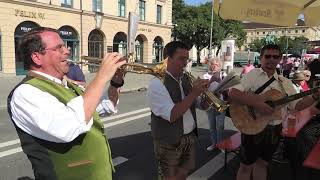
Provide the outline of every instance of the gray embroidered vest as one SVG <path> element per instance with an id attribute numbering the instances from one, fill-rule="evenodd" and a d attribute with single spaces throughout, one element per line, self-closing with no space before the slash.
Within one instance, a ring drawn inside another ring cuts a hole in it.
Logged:
<path id="1" fill-rule="evenodd" d="M 184 133 L 183 124 L 183 116 L 179 117 L 175 122 L 171 123 L 167 120 L 164 119 L 159 116 L 156 116 L 152 111 L 151 114 L 151 127 L 152 135 L 153 139 L 161 141 L 167 143 L 171 144 L 175 144 L 178 143 L 181 137 Z M 181 102 L 182 100 L 181 92 L 180 87 L 177 81 L 170 76 L 171 75 L 166 74 L 163 82 L 170 95 L 171 98 L 175 104 Z M 185 74 L 182 79 L 182 83 L 183 91 L 186 97 L 188 95 L 191 89 L 191 87 L 187 76 Z M 196 126 L 196 129 L 195 127 L 194 132 L 197 136 L 197 125 L 196 116 L 195 103 L 192 103 L 194 104 L 190 107 L 191 113 L 195 122 Z"/>

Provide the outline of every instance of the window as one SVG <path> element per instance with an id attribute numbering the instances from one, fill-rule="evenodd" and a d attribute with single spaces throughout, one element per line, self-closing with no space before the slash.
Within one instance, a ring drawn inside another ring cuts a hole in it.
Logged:
<path id="1" fill-rule="evenodd" d="M 295 33 L 298 33 L 298 30 L 295 30 Z"/>
<path id="2" fill-rule="evenodd" d="M 93 11 L 96 12 L 102 12 L 102 0 L 93 0 Z"/>
<path id="3" fill-rule="evenodd" d="M 302 30 L 302 33 L 305 33 L 305 30 Z"/>
<path id="4" fill-rule="evenodd" d="M 265 32 L 262 33 L 265 34 Z"/>
<path id="5" fill-rule="evenodd" d="M 157 5 L 157 18 L 156 22 L 157 24 L 161 24 L 162 18 L 162 6 L 158 5 Z"/>
<path id="6" fill-rule="evenodd" d="M 141 0 L 139 0 L 139 13 L 140 19 L 141 21 L 145 21 L 145 1 Z"/>
<path id="7" fill-rule="evenodd" d="M 72 8 L 73 3 L 72 0 L 61 0 L 61 6 L 64 7 Z"/>
<path id="8" fill-rule="evenodd" d="M 259 35 L 259 32 L 257 32 L 257 35 Z"/>
<path id="9" fill-rule="evenodd" d="M 118 3 L 118 15 L 121 17 L 125 17 L 125 0 L 119 0 Z"/>

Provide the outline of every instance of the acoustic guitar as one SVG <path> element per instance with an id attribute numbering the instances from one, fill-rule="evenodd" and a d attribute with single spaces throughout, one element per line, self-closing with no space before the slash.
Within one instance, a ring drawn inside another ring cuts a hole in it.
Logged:
<path id="1" fill-rule="evenodd" d="M 284 96 L 281 92 L 275 89 L 269 90 L 259 95 L 264 98 L 266 103 L 275 109 L 275 110 L 272 114 L 268 115 L 259 113 L 252 107 L 251 107 L 233 102 L 230 103 L 230 113 L 233 123 L 238 130 L 242 133 L 250 135 L 255 135 L 262 131 L 268 124 L 272 120 L 282 119 L 281 108 L 285 105 L 290 102 L 301 98 L 317 92 L 320 87 L 316 87 L 307 91 L 288 96 Z"/>

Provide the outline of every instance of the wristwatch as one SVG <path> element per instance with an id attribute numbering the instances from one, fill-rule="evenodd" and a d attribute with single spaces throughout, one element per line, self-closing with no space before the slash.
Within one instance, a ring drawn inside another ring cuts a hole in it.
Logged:
<path id="1" fill-rule="evenodd" d="M 114 82 L 116 81 L 111 80 L 110 83 L 110 85 L 116 88 L 119 88 L 123 86 L 124 85 L 124 81 L 123 79 L 121 83 Z"/>

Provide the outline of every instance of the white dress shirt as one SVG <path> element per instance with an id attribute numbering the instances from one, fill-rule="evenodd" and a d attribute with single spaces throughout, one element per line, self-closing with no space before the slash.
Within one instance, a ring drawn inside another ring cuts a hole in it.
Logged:
<path id="1" fill-rule="evenodd" d="M 242 91 L 251 92 L 253 93 L 265 83 L 270 79 L 266 73 L 260 68 L 256 68 L 252 70 L 241 79 L 241 83 L 232 87 Z M 261 94 L 271 89 L 275 89 L 280 91 L 284 94 L 291 95 L 296 94 L 296 90 L 294 88 L 292 83 L 289 79 L 282 77 L 284 76 L 279 76 L 275 71 L 274 75 L 275 79 L 269 86 L 265 88 Z M 287 115 L 287 109 L 294 110 L 295 106 L 298 101 L 299 100 L 296 100 L 291 102 L 287 105 L 285 107 L 281 108 L 282 112 L 282 116 L 283 116 Z M 276 125 L 281 124 L 282 120 L 280 119 L 275 119 L 268 124 L 272 125 Z"/>
<path id="2" fill-rule="evenodd" d="M 93 119 L 86 123 L 82 96 L 78 96 L 69 101 L 66 105 L 60 102 L 56 97 L 33 86 L 28 84 L 21 84 L 14 92 L 10 103 L 13 121 L 23 131 L 31 135 L 44 140 L 60 143 L 66 142 L 70 142 L 83 133 L 89 131 L 93 123 Z M 105 101 L 98 105 L 100 113 L 116 113 L 116 109 L 110 100 L 103 100 Z M 60 80 L 44 73 L 33 71 L 33 72 L 45 77 L 59 84 L 63 84 L 67 89 L 66 82 Z"/>
<path id="3" fill-rule="evenodd" d="M 157 78 L 155 78 L 151 80 L 151 81 L 148 88 L 147 97 L 148 103 L 151 110 L 156 116 L 159 116 L 166 120 L 170 121 L 171 111 L 175 104 L 172 100 L 170 95 L 168 91 L 161 80 Z M 184 134 L 188 134 L 191 132 L 195 129 L 195 120 L 194 120 L 190 110 L 189 108 L 183 115 L 183 124 Z M 183 91 L 182 82 L 176 80 L 179 84 L 181 92 L 182 99 L 184 99 L 185 95 Z M 169 75 L 173 77 L 169 72 L 167 72 Z"/>

